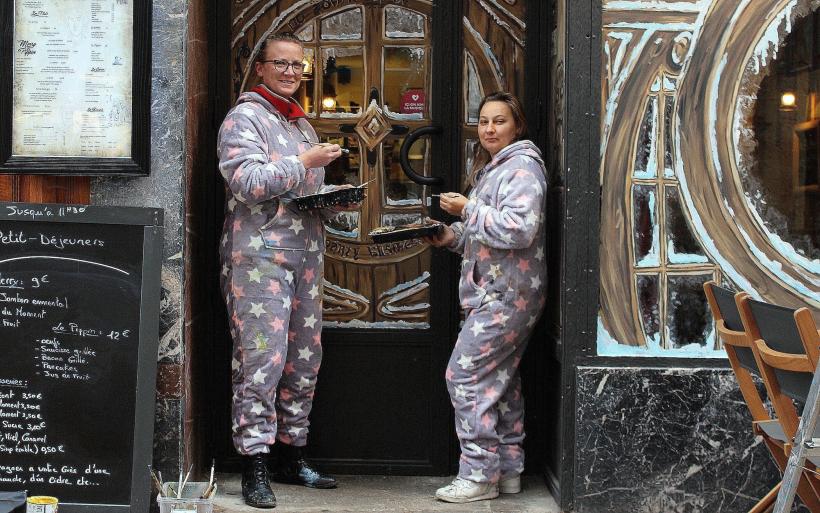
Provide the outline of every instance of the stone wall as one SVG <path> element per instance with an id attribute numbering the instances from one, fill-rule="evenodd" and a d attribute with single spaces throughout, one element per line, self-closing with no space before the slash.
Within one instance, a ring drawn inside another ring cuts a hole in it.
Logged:
<path id="1" fill-rule="evenodd" d="M 160 340 L 154 450 L 154 466 L 167 475 L 176 475 L 182 459 L 182 414 L 184 407 L 182 396 L 181 369 L 183 362 L 183 254 L 184 240 L 183 221 L 184 217 L 185 145 L 185 84 L 187 5 L 186 0 L 153 0 L 152 26 L 151 175 L 143 178 L 97 178 L 91 184 L 91 204 L 98 205 L 156 207 L 164 209 L 165 219 L 160 326 Z"/>

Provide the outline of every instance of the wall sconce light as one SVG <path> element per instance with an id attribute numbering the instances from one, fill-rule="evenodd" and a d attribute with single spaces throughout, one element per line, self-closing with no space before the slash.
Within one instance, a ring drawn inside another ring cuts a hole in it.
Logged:
<path id="1" fill-rule="evenodd" d="M 312 67 L 311 62 L 309 59 L 305 58 L 302 62 L 303 64 L 302 78 L 310 78 L 312 74 Z"/>
<path id="2" fill-rule="evenodd" d="M 322 101 L 322 105 L 325 110 L 329 110 L 334 108 L 336 105 L 336 100 L 334 97 L 330 96 L 325 96 Z"/>
<path id="3" fill-rule="evenodd" d="M 794 93 L 790 91 L 785 91 L 781 97 L 780 110 L 787 111 L 793 111 L 796 107 L 796 97 Z"/>

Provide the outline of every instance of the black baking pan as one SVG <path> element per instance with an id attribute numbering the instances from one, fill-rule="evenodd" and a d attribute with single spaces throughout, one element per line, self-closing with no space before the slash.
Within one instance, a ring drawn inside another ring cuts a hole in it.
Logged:
<path id="1" fill-rule="evenodd" d="M 299 210 L 302 211 L 326 208 L 338 205 L 354 204 L 363 202 L 366 186 L 362 186 L 340 189 L 334 191 L 298 197 L 293 200 Z"/>
<path id="2" fill-rule="evenodd" d="M 443 230 L 444 225 L 443 223 L 432 221 L 434 222 L 418 223 L 406 225 L 386 226 L 380 227 L 375 229 L 368 234 L 375 243 L 381 243 L 412 239 L 437 235 Z"/>

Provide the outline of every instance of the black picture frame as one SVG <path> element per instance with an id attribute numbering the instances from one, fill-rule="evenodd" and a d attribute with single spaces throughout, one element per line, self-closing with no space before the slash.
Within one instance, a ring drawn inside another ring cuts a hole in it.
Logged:
<path id="1" fill-rule="evenodd" d="M 0 82 L 0 174 L 32 174 L 82 176 L 126 175 L 147 176 L 150 171 L 150 124 L 151 70 L 151 22 L 152 0 L 131 0 L 134 9 L 132 33 L 133 41 L 131 134 L 131 156 L 111 158 L 74 156 L 26 156 L 12 155 L 13 95 L 13 86 L 15 7 L 16 0 L 3 0 L 0 4 L 0 76 L 4 77 Z"/>

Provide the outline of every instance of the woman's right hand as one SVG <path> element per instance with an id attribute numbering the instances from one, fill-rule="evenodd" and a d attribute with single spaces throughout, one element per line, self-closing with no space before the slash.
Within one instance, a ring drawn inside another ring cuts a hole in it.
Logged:
<path id="1" fill-rule="evenodd" d="M 426 236 L 422 239 L 427 243 L 432 245 L 436 247 L 447 247 L 451 245 L 455 240 L 455 235 L 453 231 L 450 227 L 445 225 L 440 233 L 436 235 L 432 236 Z"/>
<path id="2" fill-rule="evenodd" d="M 298 158 L 306 169 L 324 167 L 336 159 L 342 154 L 339 144 L 321 144 L 312 147 L 303 153 Z"/>
<path id="3" fill-rule="evenodd" d="M 444 211 L 453 216 L 460 217 L 468 200 L 466 197 L 458 193 L 452 192 L 447 192 L 440 195 L 440 206 Z"/>

